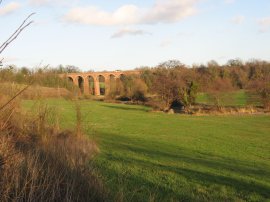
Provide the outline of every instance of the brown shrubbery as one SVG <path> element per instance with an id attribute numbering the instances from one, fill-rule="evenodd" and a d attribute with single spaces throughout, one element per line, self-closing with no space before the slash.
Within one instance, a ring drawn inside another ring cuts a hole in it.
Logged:
<path id="1" fill-rule="evenodd" d="M 221 110 L 222 106 L 223 105 L 221 104 L 227 100 L 229 101 L 233 98 L 229 97 L 228 96 L 226 93 L 234 91 L 236 89 L 232 84 L 228 78 L 223 78 L 217 77 L 213 82 L 212 86 L 205 90 L 208 94 L 208 98 L 211 103 L 219 110 Z"/>
<path id="2" fill-rule="evenodd" d="M 51 98 L 57 98 L 61 97 L 68 98 L 72 96 L 72 95 L 76 93 L 74 91 L 72 92 L 68 90 L 65 88 L 58 88 L 44 87 L 36 85 L 30 85 L 28 89 L 21 94 L 20 98 L 25 99 L 32 99 Z M 8 94 L 14 94 L 24 87 L 26 87 L 27 86 L 23 84 L 11 83 L 7 82 L 3 82 L 0 86 L 0 92 L 7 95 Z"/>
<path id="3" fill-rule="evenodd" d="M 188 112 L 190 108 L 196 104 L 195 101 L 198 92 L 207 94 L 210 101 L 215 107 L 215 109 L 221 110 L 222 104 L 229 100 L 231 101 L 231 97 L 225 96 L 230 92 L 240 90 L 244 90 L 247 92 L 248 96 L 253 98 L 252 105 L 263 105 L 265 109 L 269 109 L 270 97 L 270 89 L 269 85 L 270 79 L 270 63 L 265 61 L 252 60 L 245 63 L 238 59 L 234 60 L 229 60 L 227 64 L 221 65 L 214 61 L 210 61 L 207 65 L 193 65 L 191 68 L 178 61 L 174 61 L 174 60 L 163 63 L 154 68 L 141 68 L 141 77 L 145 84 L 147 84 L 149 94 L 154 95 L 155 99 L 151 99 L 150 103 L 148 103 L 161 110 L 167 111 L 178 103 L 178 106 Z"/>
<path id="4" fill-rule="evenodd" d="M 265 109 L 270 110 L 270 74 L 268 75 L 262 75 L 261 78 L 256 78 L 258 79 L 252 80 L 249 84 L 249 90 L 251 90 L 251 92 L 256 93 L 260 95 L 261 102 L 263 105 Z"/>
<path id="5" fill-rule="evenodd" d="M 131 75 L 123 77 L 121 79 L 117 79 L 110 81 L 110 87 L 106 96 L 107 99 L 116 99 L 126 101 L 141 102 L 145 102 L 146 100 L 146 96 L 148 88 L 144 81 L 139 77 L 135 75 Z"/>
<path id="6" fill-rule="evenodd" d="M 167 110 L 171 108 L 176 103 L 181 106 L 183 106 L 187 108 L 194 104 L 198 88 L 196 82 L 196 75 L 192 72 L 182 66 L 178 66 L 170 68 L 165 67 L 161 66 L 153 70 L 152 83 L 151 91 L 159 96 L 160 100 L 164 103 L 164 109 L 162 110 Z"/>
<path id="7" fill-rule="evenodd" d="M 6 66 L 8 67 L 1 68 L 0 71 L 0 82 L 6 82 L 20 84 L 27 84 L 25 85 L 32 84 L 45 87 L 65 88 L 69 90 L 73 90 L 74 86 L 73 85 L 69 80 L 60 78 L 59 75 L 61 73 L 65 73 L 69 71 L 71 71 L 67 68 L 65 69 L 61 67 L 55 68 L 49 68 L 47 67 L 35 69 L 32 70 L 24 67 L 22 68 L 17 68 L 13 66 Z"/>
<path id="8" fill-rule="evenodd" d="M 137 103 L 150 105 L 159 110 L 168 111 L 172 108 L 189 113 L 190 109 L 196 104 L 196 98 L 198 93 L 203 93 L 208 96 L 209 105 L 216 109 L 220 110 L 224 107 L 224 103 L 231 103 L 232 97 L 226 96 L 233 91 L 244 90 L 248 98 L 248 105 L 259 107 L 263 106 L 265 109 L 269 109 L 270 102 L 269 87 L 270 63 L 265 61 L 253 60 L 244 63 L 240 60 L 230 60 L 224 65 L 219 65 L 216 61 L 211 61 L 206 65 L 193 65 L 191 68 L 178 61 L 173 60 L 161 64 L 153 68 L 139 68 L 141 75 L 128 75 L 115 79 L 111 79 L 109 85 L 105 85 L 106 89 L 105 99 L 109 100 L 126 101 L 133 103 Z M 43 92 L 41 93 L 47 97 L 58 95 L 65 96 L 65 88 L 73 92 L 72 94 L 81 96 L 79 89 L 66 79 L 61 79 L 57 74 L 78 71 L 75 67 L 75 69 L 60 67 L 56 68 L 43 68 L 33 71 L 26 68 L 19 69 L 11 67 L 4 68 L 0 70 L 0 81 L 20 83 L 26 84 L 30 81 L 42 86 L 55 87 L 54 92 L 42 87 Z M 40 90 L 32 90 L 37 93 Z"/>
<path id="9" fill-rule="evenodd" d="M 245 63 L 238 59 L 234 60 L 229 60 L 227 64 L 221 65 L 214 61 L 210 61 L 207 65 L 193 65 L 191 68 L 178 61 L 173 60 L 162 63 L 156 67 L 152 68 L 145 67 L 138 69 L 140 72 L 140 76 L 136 75 L 126 76 L 111 82 L 106 99 L 115 99 L 123 101 L 128 101 L 133 103 L 137 101 L 146 105 L 154 108 L 154 110 L 171 111 L 171 110 L 188 113 L 193 113 L 195 108 L 207 108 L 206 112 L 210 110 L 222 112 L 235 111 L 228 108 L 237 106 L 227 106 L 227 103 L 233 103 L 233 98 L 230 93 L 235 91 L 244 90 L 247 100 L 248 110 L 251 106 L 255 111 L 261 111 L 260 107 L 264 106 L 264 109 L 269 110 L 270 100 L 270 63 L 264 61 L 252 60 Z M 196 103 L 197 93 L 202 93 L 206 95 L 209 104 L 201 105 Z"/>
<path id="10" fill-rule="evenodd" d="M 106 194 L 102 185 L 94 175 L 89 161 L 98 151 L 97 147 L 94 142 L 83 136 L 81 132 L 79 136 L 76 132 L 66 131 L 60 132 L 54 125 L 50 125 L 48 120 L 50 115 L 50 110 L 46 107 L 40 107 L 38 111 L 37 116 L 25 114 L 20 110 L 20 105 L 18 101 L 13 101 L 2 110 L 0 114 L 0 174 L 0 201 L 105 201 Z M 7 102 L 10 98 L 1 94 L 0 101 L 0 106 Z"/>

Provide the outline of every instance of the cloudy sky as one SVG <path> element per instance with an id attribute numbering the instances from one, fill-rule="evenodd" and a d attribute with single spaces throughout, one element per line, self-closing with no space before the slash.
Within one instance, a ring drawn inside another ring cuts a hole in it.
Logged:
<path id="1" fill-rule="evenodd" d="M 100 70 L 131 69 L 141 66 L 153 66 L 170 59 L 177 59 L 189 65 L 203 63 L 213 59 L 221 63 L 233 58 L 240 58 L 244 60 L 256 58 L 270 61 L 270 0 L 264 0 L 4 0 L 0 6 L 0 42 L 5 41 L 26 16 L 32 12 L 36 12 L 32 19 L 36 22 L 21 34 L 17 40 L 10 46 L 6 50 L 2 55 L 5 64 L 13 64 L 32 67 L 49 64 L 55 66 L 60 64 L 77 66 L 84 70 Z"/>

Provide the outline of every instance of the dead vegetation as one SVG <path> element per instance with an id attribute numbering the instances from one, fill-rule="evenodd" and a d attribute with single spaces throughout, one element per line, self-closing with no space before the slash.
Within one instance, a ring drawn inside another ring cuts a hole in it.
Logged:
<path id="1" fill-rule="evenodd" d="M 197 116 L 204 115 L 248 115 L 265 114 L 267 113 L 268 115 L 269 111 L 268 110 L 261 107 L 251 106 L 236 107 L 234 106 L 222 107 L 218 107 L 206 105 L 195 105 L 185 111 L 184 109 L 182 112 L 179 113 L 183 113 Z"/>
<path id="2" fill-rule="evenodd" d="M 72 97 L 73 93 L 65 88 L 59 88 L 45 87 L 37 85 L 32 85 L 27 89 L 28 90 L 21 93 L 20 98 L 27 99 L 34 99 L 53 98 L 57 98 L 61 97 L 64 98 L 68 98 Z M 27 86 L 28 85 L 13 83 L 5 82 L 0 84 L 0 91 L 4 94 L 11 94 L 13 95 L 21 89 Z"/>
<path id="3" fill-rule="evenodd" d="M 50 124 L 49 117 L 55 117 L 47 106 L 41 105 L 36 109 L 36 115 L 24 114 L 20 108 L 20 104 L 18 100 L 13 100 L 1 110 L 0 115 L 0 191 L 0 201 L 105 201 L 106 193 L 102 184 L 94 174 L 90 161 L 98 152 L 96 144 L 83 135 L 80 128 L 80 135 L 76 135 L 78 128 L 74 131 L 61 131 L 54 120 L 54 124 Z M 9 96 L 0 93 L 0 101 L 1 107 L 10 100 Z M 78 105 L 77 112 L 80 111 Z"/>

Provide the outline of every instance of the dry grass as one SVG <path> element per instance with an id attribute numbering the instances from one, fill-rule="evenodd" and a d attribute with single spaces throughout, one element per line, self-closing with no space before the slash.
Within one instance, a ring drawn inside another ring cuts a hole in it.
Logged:
<path id="1" fill-rule="evenodd" d="M 36 85 L 32 85 L 26 91 L 22 93 L 21 98 L 28 99 L 33 99 L 48 98 L 52 98 L 67 97 L 68 98 L 72 96 L 72 92 L 71 92 L 64 88 L 58 88 L 44 87 Z M 12 83 L 5 82 L 7 83 L 1 83 L 0 90 L 3 94 L 10 95 L 14 94 L 26 86 L 27 85 Z"/>
<path id="2" fill-rule="evenodd" d="M 18 101 L 14 101 L 0 112 L 0 174 L 0 201 L 104 201 L 107 196 L 102 184 L 93 173 L 90 161 L 97 153 L 98 149 L 95 143 L 81 134 L 79 137 L 76 132 L 68 131 L 59 132 L 55 125 L 48 124 L 48 119 L 51 111 L 46 107 L 40 107 L 36 116 L 25 116 L 20 111 L 20 105 Z M 0 101 L 1 106 L 8 101 L 9 97 L 2 94 Z"/>
<path id="3" fill-rule="evenodd" d="M 241 107 L 220 107 L 197 105 L 198 106 L 194 106 L 189 109 L 189 114 L 200 116 L 201 115 L 205 116 L 206 115 L 247 115 L 262 114 L 266 114 L 270 112 L 265 109 L 260 107 L 249 106 Z"/>

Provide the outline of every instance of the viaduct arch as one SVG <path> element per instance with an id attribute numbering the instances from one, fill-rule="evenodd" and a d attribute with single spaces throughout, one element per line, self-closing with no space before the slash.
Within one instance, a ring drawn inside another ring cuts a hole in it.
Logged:
<path id="1" fill-rule="evenodd" d="M 80 88 L 82 93 L 87 95 L 91 94 L 96 96 L 105 95 L 106 91 L 106 88 L 110 86 L 110 82 L 114 79 L 120 79 L 124 76 L 131 75 L 136 75 L 140 74 L 140 72 L 135 70 L 131 71 L 123 71 L 103 72 L 98 72 L 78 73 L 70 73 L 59 75 L 63 78 L 67 78 L 69 81 L 73 82 L 74 85 L 79 87 Z"/>

